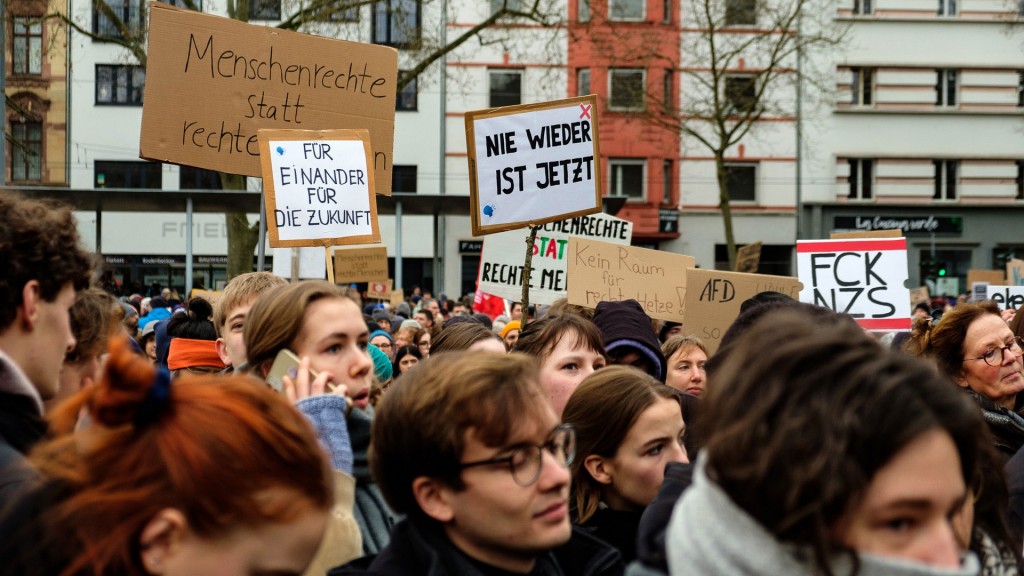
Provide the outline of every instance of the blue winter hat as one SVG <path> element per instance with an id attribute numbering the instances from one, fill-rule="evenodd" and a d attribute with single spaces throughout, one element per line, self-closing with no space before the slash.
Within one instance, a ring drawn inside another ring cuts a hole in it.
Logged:
<path id="1" fill-rule="evenodd" d="M 374 374 L 378 381 L 382 383 L 386 382 L 392 378 L 393 372 L 393 368 L 392 363 L 388 355 L 372 344 L 367 346 L 368 351 L 374 364 Z"/>
<path id="2" fill-rule="evenodd" d="M 379 336 L 383 336 L 387 337 L 392 344 L 395 343 L 393 337 L 387 332 L 383 330 L 379 329 L 374 331 L 370 335 L 368 339 L 372 341 L 375 337 Z"/>

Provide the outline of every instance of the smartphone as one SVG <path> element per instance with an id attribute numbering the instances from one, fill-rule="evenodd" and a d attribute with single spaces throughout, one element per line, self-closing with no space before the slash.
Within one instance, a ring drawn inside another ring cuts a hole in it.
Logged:
<path id="1" fill-rule="evenodd" d="M 297 375 L 297 370 L 300 363 L 300 358 L 291 351 L 287 349 L 282 349 L 276 357 L 266 378 L 267 383 L 276 391 L 282 393 L 284 388 L 283 381 L 283 376 L 287 375 L 294 381 Z M 310 369 L 310 380 L 314 379 L 318 376 L 314 370 Z"/>

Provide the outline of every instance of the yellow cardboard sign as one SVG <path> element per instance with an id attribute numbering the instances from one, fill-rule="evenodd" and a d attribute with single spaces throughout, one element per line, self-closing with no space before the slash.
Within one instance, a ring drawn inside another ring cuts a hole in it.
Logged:
<path id="1" fill-rule="evenodd" d="M 388 270 L 387 249 L 381 245 L 377 247 L 336 249 L 333 254 L 334 258 L 335 282 L 339 284 L 346 284 L 360 282 L 387 281 L 389 275 Z"/>

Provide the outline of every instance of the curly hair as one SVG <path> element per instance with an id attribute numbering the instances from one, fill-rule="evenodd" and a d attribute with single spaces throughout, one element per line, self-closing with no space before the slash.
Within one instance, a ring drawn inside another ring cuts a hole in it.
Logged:
<path id="1" fill-rule="evenodd" d="M 94 256 L 82 246 L 74 217 L 69 206 L 46 200 L 30 199 L 16 193 L 6 191 L 0 195 L 0 214 L 3 214 L 4 224 L 0 228 L 0 261 L 5 263 L 3 274 L 0 274 L 0 330 L 5 330 L 15 321 L 18 307 L 23 303 L 23 287 L 32 280 L 39 282 L 41 299 L 52 303 L 64 287 L 70 284 L 76 291 L 83 290 L 89 286 L 96 261 Z"/>

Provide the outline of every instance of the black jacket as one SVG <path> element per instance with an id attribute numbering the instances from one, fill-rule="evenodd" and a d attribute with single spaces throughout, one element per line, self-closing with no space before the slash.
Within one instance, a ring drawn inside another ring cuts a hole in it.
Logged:
<path id="1" fill-rule="evenodd" d="M 618 511 L 607 508 L 597 510 L 586 522 L 579 526 L 582 530 L 610 545 L 619 551 L 625 564 L 629 564 L 636 557 L 637 535 L 643 511 Z"/>
<path id="2" fill-rule="evenodd" d="M 1024 445 L 1024 417 L 1017 413 L 997 405 L 990 400 L 972 391 L 967 391 L 968 395 L 976 402 L 981 409 L 983 417 L 992 433 L 997 450 L 1004 456 L 1004 462 L 1014 456 Z"/>
<path id="3" fill-rule="evenodd" d="M 328 576 L 482 576 L 483 572 L 478 565 L 456 549 L 445 536 L 440 526 L 419 526 L 425 521 L 413 522 L 407 519 L 397 524 L 392 532 L 390 542 L 376 557 L 365 557 L 328 572 Z M 530 575 L 535 576 L 618 576 L 625 572 L 618 551 L 575 528 L 569 542 L 541 557 Z"/>

